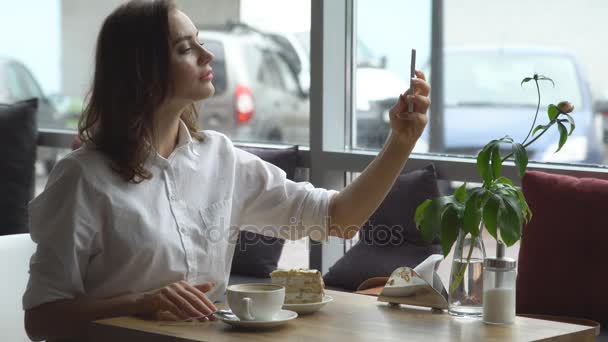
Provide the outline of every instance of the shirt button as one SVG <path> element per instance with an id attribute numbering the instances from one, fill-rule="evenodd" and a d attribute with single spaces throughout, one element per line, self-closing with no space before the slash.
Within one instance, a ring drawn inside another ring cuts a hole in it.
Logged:
<path id="1" fill-rule="evenodd" d="M 188 231 L 184 228 L 180 228 L 180 232 L 184 234 L 188 233 L 186 232 Z"/>

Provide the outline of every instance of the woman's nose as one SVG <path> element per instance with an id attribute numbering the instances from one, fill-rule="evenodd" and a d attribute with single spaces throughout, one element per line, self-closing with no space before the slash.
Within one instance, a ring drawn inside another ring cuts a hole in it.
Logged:
<path id="1" fill-rule="evenodd" d="M 208 64 L 214 59 L 214 55 L 208 50 L 204 48 L 203 48 L 200 55 L 199 59 L 199 63 L 205 65 L 203 64 Z"/>

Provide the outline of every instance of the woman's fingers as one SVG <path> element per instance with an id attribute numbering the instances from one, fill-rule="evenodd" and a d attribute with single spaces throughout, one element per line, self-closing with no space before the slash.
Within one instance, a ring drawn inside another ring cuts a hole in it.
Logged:
<path id="1" fill-rule="evenodd" d="M 187 291 L 189 291 L 193 294 L 201 301 L 211 310 L 214 312 L 217 311 L 217 307 L 213 303 L 204 293 L 210 290 L 213 286 L 212 282 L 198 285 L 191 285 L 187 283 L 184 286 Z M 206 291 L 202 290 L 207 289 Z"/>
<path id="2" fill-rule="evenodd" d="M 426 77 L 424 73 L 422 71 L 416 70 L 415 73 L 417 78 L 426 81 Z"/>
<path id="3" fill-rule="evenodd" d="M 209 291 L 215 287 L 215 283 L 211 282 L 207 282 L 205 283 L 204 283 L 196 285 L 190 285 L 189 283 L 185 283 L 191 286 L 204 293 Z"/>
<path id="4" fill-rule="evenodd" d="M 412 79 L 412 85 L 414 89 L 414 94 L 417 95 L 427 96 L 430 94 L 431 88 L 429 84 L 424 80 L 419 78 L 415 78 L 417 79 Z"/>
<path id="5" fill-rule="evenodd" d="M 208 315 L 218 310 L 209 299 L 201 292 L 189 284 L 183 284 L 183 287 L 181 286 L 177 288 L 178 293 L 184 298 L 188 300 L 190 304 L 194 306 L 197 310 L 205 315 Z"/>
<path id="6" fill-rule="evenodd" d="M 418 113 L 425 114 L 430 106 L 430 100 L 428 97 L 420 95 L 408 95 L 401 98 L 402 99 L 400 100 L 404 102 L 404 107 L 406 107 L 408 103 L 412 102 L 414 106 L 413 107 L 413 112 Z"/>
<path id="7" fill-rule="evenodd" d="M 161 293 L 158 298 L 160 307 L 157 311 L 157 315 L 159 311 L 168 311 L 170 312 L 181 320 L 184 320 L 189 318 L 192 317 L 180 309 L 173 301 L 163 294 Z"/>
<path id="8" fill-rule="evenodd" d="M 193 317 L 197 317 L 205 315 L 198 310 L 185 298 L 173 288 L 166 287 L 162 290 L 162 294 L 174 304 L 180 311 L 187 316 L 182 319 Z M 170 311 L 175 313 L 174 310 L 170 310 Z"/>
<path id="9" fill-rule="evenodd" d="M 185 281 L 181 281 L 166 286 L 161 289 L 146 293 L 136 302 L 138 314 L 149 317 L 153 317 L 164 320 L 184 320 L 197 317 L 208 316 L 218 310 L 212 302 L 203 292 L 208 291 L 213 288 L 214 283 L 206 283 L 193 286 Z M 213 315 L 208 318 L 214 320 Z"/>

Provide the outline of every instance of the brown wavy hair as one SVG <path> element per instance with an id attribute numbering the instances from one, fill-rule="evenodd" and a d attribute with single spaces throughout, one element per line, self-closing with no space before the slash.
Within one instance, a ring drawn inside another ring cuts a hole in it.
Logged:
<path id="1" fill-rule="evenodd" d="M 97 40 L 94 77 L 84 110 L 79 122 L 79 137 L 83 143 L 89 142 L 110 159 L 112 169 L 118 173 L 128 182 L 138 183 L 153 176 L 144 167 L 144 163 L 151 153 L 155 153 L 151 145 L 156 133 L 154 129 L 154 112 L 172 92 L 172 82 L 169 69 L 170 49 L 169 12 L 176 8 L 172 0 L 133 0 L 120 6 L 105 19 Z M 195 139 L 204 139 L 198 128 L 198 114 L 193 102 L 180 116 Z"/>

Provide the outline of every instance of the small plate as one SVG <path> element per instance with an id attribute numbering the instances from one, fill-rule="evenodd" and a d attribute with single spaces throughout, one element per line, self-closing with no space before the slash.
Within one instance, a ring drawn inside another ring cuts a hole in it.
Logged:
<path id="1" fill-rule="evenodd" d="M 320 302 L 315 303 L 295 304 L 284 304 L 283 309 L 295 311 L 299 314 L 309 314 L 315 312 L 319 310 L 328 303 L 333 301 L 332 297 L 328 295 L 324 295 L 323 300 Z"/>
<path id="2" fill-rule="evenodd" d="M 289 310 L 281 310 L 277 315 L 275 319 L 268 321 L 248 321 L 240 320 L 238 317 L 230 318 L 222 316 L 217 317 L 225 323 L 236 327 L 249 328 L 271 328 L 277 326 L 282 325 L 298 317 L 298 315 L 296 312 Z"/>

